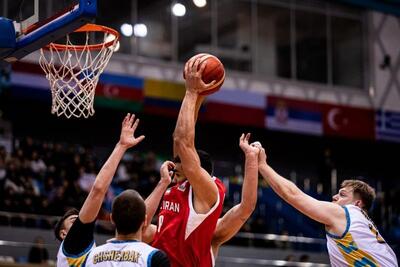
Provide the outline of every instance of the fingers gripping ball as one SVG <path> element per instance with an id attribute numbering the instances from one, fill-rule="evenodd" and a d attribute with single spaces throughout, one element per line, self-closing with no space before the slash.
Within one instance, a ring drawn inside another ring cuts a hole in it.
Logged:
<path id="1" fill-rule="evenodd" d="M 215 80 L 215 84 L 210 88 L 200 93 L 200 95 L 209 95 L 213 93 L 218 91 L 221 87 L 225 79 L 225 72 L 224 67 L 220 60 L 216 57 L 210 54 L 201 54 L 204 55 L 202 60 L 198 67 L 200 67 L 202 63 L 207 62 L 207 64 L 202 74 L 202 79 L 204 83 L 208 84 Z"/>

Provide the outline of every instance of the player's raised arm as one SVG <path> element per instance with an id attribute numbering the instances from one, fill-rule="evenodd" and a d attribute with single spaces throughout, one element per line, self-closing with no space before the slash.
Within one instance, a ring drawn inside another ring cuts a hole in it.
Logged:
<path id="1" fill-rule="evenodd" d="M 320 201 L 304 193 L 292 182 L 279 175 L 267 163 L 267 156 L 264 148 L 262 148 L 259 157 L 259 171 L 263 177 L 277 194 L 289 204 L 307 216 L 325 225 L 332 232 L 341 234 L 345 231 L 346 223 L 345 212 L 343 208 L 337 204 L 324 201 Z"/>
<path id="2" fill-rule="evenodd" d="M 141 142 L 145 138 L 143 135 L 136 138 L 134 135 L 136 129 L 139 123 L 139 119 L 135 119 L 135 114 L 130 115 L 128 112 L 122 123 L 120 138 L 112 153 L 103 166 L 97 176 L 89 194 L 84 203 L 79 213 L 79 218 L 82 223 L 90 223 L 95 220 L 101 207 L 103 201 L 120 161 L 127 149 L 131 148 Z"/>
<path id="3" fill-rule="evenodd" d="M 250 133 L 246 134 L 242 134 L 239 141 L 239 145 L 245 155 L 245 161 L 244 180 L 242 188 L 242 195 L 241 202 L 229 210 L 218 222 L 212 241 L 212 245 L 214 256 L 216 256 L 218 248 L 224 243 L 233 237 L 240 229 L 253 212 L 256 206 L 257 198 L 258 174 L 258 155 L 260 151 L 259 147 L 253 144 L 249 144 Z"/>
<path id="4" fill-rule="evenodd" d="M 203 102 L 204 102 L 206 96 L 198 95 L 196 102 L 195 108 L 195 112 L 194 117 L 195 115 L 194 122 L 195 124 L 197 121 L 199 111 Z M 177 151 L 175 142 L 173 142 L 173 157 L 175 158 L 177 155 Z M 207 54 L 202 53 L 204 54 L 198 54 L 193 57 L 192 58 L 192 59 L 199 58 L 199 57 L 207 55 Z"/>
<path id="5" fill-rule="evenodd" d="M 195 112 L 195 114 L 194 123 L 198 122 L 197 121 L 199 111 L 205 98 L 205 96 L 198 95 L 198 97 L 196 101 Z M 177 151 L 176 144 L 174 140 L 173 143 L 173 156 L 174 158 L 178 156 Z"/>
<path id="6" fill-rule="evenodd" d="M 216 185 L 211 178 L 209 173 L 201 167 L 200 160 L 195 148 L 194 142 L 195 134 L 195 122 L 199 105 L 198 101 L 199 97 L 199 92 L 210 87 L 215 83 L 206 84 L 202 81 L 201 76 L 206 63 L 200 65 L 201 57 L 194 57 L 186 63 L 185 67 L 186 87 L 186 93 L 182 103 L 174 133 L 174 145 L 176 152 L 179 156 L 181 161 L 183 170 L 193 189 L 195 197 L 195 202 L 199 201 L 197 207 L 197 211 L 201 213 L 206 213 L 216 202 L 218 198 L 218 190 Z"/>
<path id="7" fill-rule="evenodd" d="M 175 168 L 175 164 L 171 161 L 165 161 L 162 165 L 160 169 L 160 177 L 161 177 L 159 182 L 152 192 L 145 200 L 147 219 L 147 224 L 148 226 L 144 229 L 142 238 L 144 242 L 148 243 L 152 242 L 156 229 L 156 225 L 150 224 L 158 208 L 163 195 L 171 182 L 173 173 L 173 169 Z"/>

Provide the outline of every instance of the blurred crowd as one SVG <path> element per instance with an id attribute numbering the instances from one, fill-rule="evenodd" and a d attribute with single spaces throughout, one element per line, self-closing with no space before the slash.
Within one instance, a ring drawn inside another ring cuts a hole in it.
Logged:
<path id="1" fill-rule="evenodd" d="M 28 226 L 46 228 L 51 228 L 55 220 L 43 220 L 10 218 L 1 213 L 2 211 L 15 213 L 60 216 L 70 207 L 81 207 L 99 171 L 112 149 L 101 152 L 78 144 L 70 144 L 35 140 L 29 137 L 19 139 L 15 139 L 12 152 L 7 152 L 4 147 L 0 147 L 0 225 Z M 320 226 L 299 213 L 284 203 L 261 179 L 258 195 L 258 205 L 253 215 L 243 227 L 242 232 L 263 233 L 272 233 L 284 235 L 301 235 L 315 237 L 324 237 L 324 230 Z M 130 150 L 124 156 L 118 168 L 100 213 L 99 218 L 107 219 L 111 208 L 111 202 L 115 195 L 127 188 L 134 188 L 145 197 L 153 190 L 159 179 L 159 169 L 164 159 L 151 151 L 141 152 Z M 400 240 L 400 220 L 398 204 L 389 209 L 388 200 L 392 205 L 399 195 L 394 192 L 378 192 L 378 197 L 372 214 L 379 227 L 389 234 L 393 240 Z M 225 212 L 240 201 L 243 178 L 242 162 L 232 163 L 234 172 L 222 177 L 227 189 L 224 207 Z M 304 179 L 304 185 L 299 185 L 302 190 L 319 199 L 330 200 L 330 196 L 311 186 Z M 279 247 L 279 244 L 257 241 L 255 245 Z M 109 226 L 99 223 L 98 229 L 108 232 L 113 231 Z"/>
<path id="2" fill-rule="evenodd" d="M 13 152 L 9 154 L 4 147 L 0 147 L 0 210 L 2 211 L 60 216 L 70 207 L 81 207 L 105 159 L 99 159 L 91 148 L 80 145 L 74 145 L 62 143 L 42 142 L 29 137 L 15 141 Z M 124 157 L 113 180 L 113 184 L 104 204 L 104 210 L 106 211 L 110 208 L 112 196 L 127 188 L 135 188 L 145 196 L 149 194 L 158 181 L 159 162 L 154 153 L 150 152 L 142 154 L 135 152 L 129 152 Z"/>

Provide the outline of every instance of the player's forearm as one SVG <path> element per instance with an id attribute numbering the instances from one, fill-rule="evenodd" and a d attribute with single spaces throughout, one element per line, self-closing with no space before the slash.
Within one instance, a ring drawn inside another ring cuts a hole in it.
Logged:
<path id="1" fill-rule="evenodd" d="M 204 96 L 198 96 L 197 100 L 196 101 L 195 114 L 194 123 L 196 123 L 198 115 L 199 115 L 199 111 L 203 102 L 205 98 Z M 173 146 L 173 154 L 175 158 L 178 154 L 178 150 L 177 145 L 174 139 Z M 174 132 L 173 136 L 173 140 L 176 135 Z M 179 138 L 176 139 L 180 139 L 180 136 Z M 180 134 L 179 132 L 178 136 Z M 177 125 L 178 127 L 178 122 Z M 179 120 L 179 117 L 178 118 Z"/>
<path id="2" fill-rule="evenodd" d="M 122 158 L 126 150 L 126 148 L 117 143 L 112 153 L 103 166 L 97 176 L 89 194 L 84 203 L 81 209 L 79 214 L 80 220 L 84 223 L 89 223 L 95 220 L 100 209 L 105 196 L 107 192 L 120 161 Z"/>
<path id="3" fill-rule="evenodd" d="M 195 126 L 195 120 L 196 104 L 198 96 L 196 93 L 187 90 L 184 98 L 182 104 L 178 117 L 176 127 L 174 133 L 174 143 L 176 144 L 176 148 L 179 149 L 178 143 L 193 144 L 194 146 Z"/>
<path id="4" fill-rule="evenodd" d="M 150 224 L 158 208 L 160 202 L 164 193 L 168 187 L 169 184 L 168 181 L 162 180 L 161 179 L 155 188 L 152 192 L 146 199 L 145 201 L 148 224 Z"/>
<path id="5" fill-rule="evenodd" d="M 199 113 L 199 111 L 203 102 L 205 98 L 204 96 L 199 95 L 196 102 L 195 117 L 195 122 L 197 121 Z"/>
<path id="6" fill-rule="evenodd" d="M 245 176 L 242 189 L 242 199 L 240 205 L 240 209 L 243 214 L 241 215 L 248 218 L 254 210 L 256 205 L 257 199 L 258 174 L 258 158 L 256 154 L 252 153 L 247 153 L 245 161 L 245 171 L 244 176 Z"/>
<path id="7" fill-rule="evenodd" d="M 142 242 L 144 242 L 148 244 L 152 244 L 150 243 L 153 242 L 156 231 L 156 225 L 150 224 L 145 228 L 143 229 L 142 236 Z"/>
<path id="8" fill-rule="evenodd" d="M 263 177 L 277 194 L 290 204 L 294 198 L 295 199 L 298 195 L 302 193 L 302 191 L 292 182 L 281 176 L 273 170 L 270 166 L 265 163 L 259 166 L 259 171 Z"/>
<path id="9" fill-rule="evenodd" d="M 115 147 L 112 153 L 102 167 L 96 178 L 95 183 L 94 181 L 93 189 L 100 192 L 99 193 L 105 194 L 107 192 L 113 178 L 120 162 L 123 156 L 127 149 L 118 143 Z"/>

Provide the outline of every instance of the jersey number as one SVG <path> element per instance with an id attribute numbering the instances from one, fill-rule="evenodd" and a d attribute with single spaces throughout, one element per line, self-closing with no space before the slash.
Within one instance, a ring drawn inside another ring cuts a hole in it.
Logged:
<path id="1" fill-rule="evenodd" d="M 162 215 L 160 215 L 159 218 L 158 226 L 157 231 L 159 234 L 162 225 L 163 223 L 164 216 Z"/>
<path id="2" fill-rule="evenodd" d="M 386 243 L 384 239 L 381 236 L 378 231 L 375 227 L 374 225 L 370 224 L 369 223 L 369 228 L 373 234 L 374 234 L 376 238 L 378 243 L 382 243 L 380 244 Z"/>

